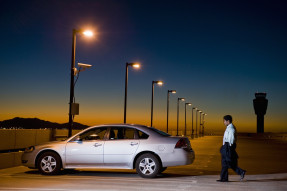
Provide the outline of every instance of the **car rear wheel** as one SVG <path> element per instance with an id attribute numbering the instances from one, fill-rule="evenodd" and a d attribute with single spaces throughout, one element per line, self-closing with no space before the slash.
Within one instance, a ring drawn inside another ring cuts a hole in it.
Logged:
<path id="1" fill-rule="evenodd" d="M 59 173 L 61 169 L 61 162 L 60 158 L 56 153 L 52 152 L 45 152 L 39 157 L 38 164 L 38 168 L 41 173 L 45 175 L 52 175 L 59 174 Z"/>
<path id="2" fill-rule="evenodd" d="M 136 170 L 139 175 L 144 178 L 154 178 L 159 172 L 161 168 L 160 162 L 159 161 L 155 155 L 148 153 L 140 156 L 136 161 Z"/>

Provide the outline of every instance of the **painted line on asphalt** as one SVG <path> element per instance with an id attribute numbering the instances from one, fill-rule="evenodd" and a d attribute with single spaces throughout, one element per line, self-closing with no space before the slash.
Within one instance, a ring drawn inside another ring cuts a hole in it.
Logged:
<path id="1" fill-rule="evenodd" d="M 50 189 L 46 188 L 15 188 L 7 187 L 5 188 L 0 188 L 0 190 L 31 190 L 46 191 L 56 191 L 71 190 L 69 189 L 63 189 L 49 188 Z"/>

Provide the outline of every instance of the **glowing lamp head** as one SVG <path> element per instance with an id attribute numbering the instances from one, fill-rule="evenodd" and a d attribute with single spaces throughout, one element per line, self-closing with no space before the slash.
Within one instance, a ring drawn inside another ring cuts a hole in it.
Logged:
<path id="1" fill-rule="evenodd" d="M 156 83 L 161 86 L 162 84 L 163 86 L 163 81 L 157 81 Z"/>
<path id="2" fill-rule="evenodd" d="M 171 90 L 168 92 L 170 92 L 174 94 L 176 93 L 176 90 Z"/>
<path id="3" fill-rule="evenodd" d="M 190 106 L 193 104 L 189 103 L 185 103 Z"/>
<path id="4" fill-rule="evenodd" d="M 132 64 L 133 69 L 134 68 L 138 68 L 136 69 L 140 68 L 140 64 L 139 63 L 136 63 Z"/>
<path id="5" fill-rule="evenodd" d="M 177 98 L 181 101 L 185 101 L 185 98 Z"/>
<path id="6" fill-rule="evenodd" d="M 83 32 L 84 35 L 88 37 L 92 37 L 93 36 L 93 32 L 88 30 L 87 30 Z"/>

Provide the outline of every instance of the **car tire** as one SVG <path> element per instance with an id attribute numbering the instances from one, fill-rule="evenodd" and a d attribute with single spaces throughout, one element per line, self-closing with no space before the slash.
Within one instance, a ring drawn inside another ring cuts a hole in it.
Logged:
<path id="1" fill-rule="evenodd" d="M 38 160 L 38 165 L 37 165 L 40 172 L 44 175 L 52 175 L 59 174 L 59 173 L 61 170 L 61 160 L 58 154 L 57 154 L 53 152 L 46 152 L 42 154 L 41 155 Z"/>
<path id="2" fill-rule="evenodd" d="M 155 155 L 148 153 L 146 154 L 140 155 L 138 159 L 136 161 L 136 170 L 139 175 L 144 178 L 152 178 L 156 177 L 159 172 L 161 168 L 161 167 L 160 163 L 158 159 Z"/>
<path id="3" fill-rule="evenodd" d="M 160 173 L 164 172 L 167 168 L 168 167 L 163 167 L 160 169 Z"/>

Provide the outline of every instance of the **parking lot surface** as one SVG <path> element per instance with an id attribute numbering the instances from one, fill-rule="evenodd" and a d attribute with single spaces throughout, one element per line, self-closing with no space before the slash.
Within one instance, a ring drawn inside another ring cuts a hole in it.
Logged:
<path id="1" fill-rule="evenodd" d="M 239 181 L 240 177 L 230 170 L 230 182 L 222 183 L 215 180 L 219 179 L 220 168 L 221 170 L 219 149 L 222 143 L 222 137 L 218 136 L 206 136 L 191 140 L 191 145 L 195 151 L 196 157 L 195 162 L 191 165 L 175 167 L 169 168 L 156 178 L 152 179 L 145 179 L 138 176 L 134 170 L 105 170 L 77 169 L 71 172 L 62 171 L 62 174 L 54 176 L 43 176 L 36 170 L 32 170 L 22 166 L 0 170 L 0 190 L 42 190 L 47 191 L 54 190 L 58 191 L 67 190 L 214 190 L 212 191 L 221 190 L 269 190 L 287 190 L 287 142 L 283 140 L 276 140 L 247 137 L 239 137 L 237 151 L 239 155 L 239 166 L 248 171 L 244 181 Z"/>

